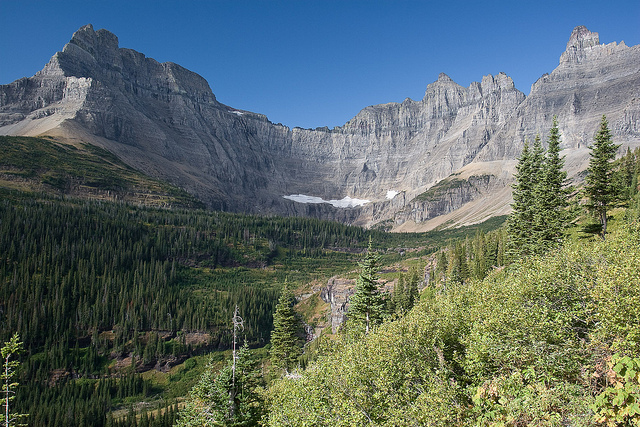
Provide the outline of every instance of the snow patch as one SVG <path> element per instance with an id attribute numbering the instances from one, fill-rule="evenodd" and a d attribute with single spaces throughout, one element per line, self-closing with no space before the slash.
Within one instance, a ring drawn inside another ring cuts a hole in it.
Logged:
<path id="1" fill-rule="evenodd" d="M 393 190 L 388 190 L 386 194 L 386 198 L 388 199 L 392 199 L 401 192 Z"/>
<path id="2" fill-rule="evenodd" d="M 300 203 L 312 203 L 310 204 L 328 203 L 335 207 L 342 208 L 348 208 L 362 206 L 371 201 L 367 200 L 354 198 L 347 196 L 340 200 L 325 200 L 319 197 L 311 196 L 300 194 L 295 194 L 297 195 L 282 196 L 286 199 L 294 201 Z"/>
<path id="3" fill-rule="evenodd" d="M 228 110 L 229 112 L 237 115 L 240 116 L 244 115 L 244 112 L 239 111 L 235 110 Z"/>

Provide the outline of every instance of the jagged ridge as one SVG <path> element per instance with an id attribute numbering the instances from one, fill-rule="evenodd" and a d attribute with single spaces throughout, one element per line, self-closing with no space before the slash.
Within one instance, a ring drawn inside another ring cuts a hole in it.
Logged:
<path id="1" fill-rule="evenodd" d="M 468 223 L 508 211 L 510 173 L 524 141 L 549 129 L 552 115 L 558 115 L 570 175 L 585 167 L 588 145 L 602 113 L 608 115 L 616 140 L 626 146 L 640 146 L 640 48 L 619 44 L 599 45 L 599 36 L 583 27 L 575 28 L 555 70 L 537 80 L 527 98 L 506 74 L 488 75 L 464 89 L 444 74 L 427 86 L 423 100 L 368 106 L 341 128 L 309 130 L 272 124 L 263 115 L 237 110 L 218 102 L 204 78 L 173 63 L 160 63 L 133 50 L 120 48 L 115 34 L 86 25 L 75 33 L 70 42 L 36 75 L 0 87 L 0 133 L 20 135 L 47 134 L 86 140 L 107 148 L 135 168 L 182 186 L 214 208 L 251 212 L 308 215 L 367 225 L 390 220 L 405 229 L 466 205 L 467 214 L 453 223 Z M 491 176 L 490 181 L 461 198 L 449 196 L 449 202 L 414 199 L 439 181 L 460 170 L 465 180 L 472 176 Z M 360 208 L 339 209 L 326 205 L 301 204 L 282 198 L 290 194 L 306 194 L 334 200 L 347 196 L 373 201 Z M 392 200 L 385 197 L 390 189 L 398 193 Z M 494 198 L 488 211 L 486 197 Z"/>

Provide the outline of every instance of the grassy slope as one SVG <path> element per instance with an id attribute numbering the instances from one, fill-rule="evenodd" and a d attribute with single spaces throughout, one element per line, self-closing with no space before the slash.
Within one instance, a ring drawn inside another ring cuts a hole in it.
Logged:
<path id="1" fill-rule="evenodd" d="M 70 195 L 89 199 L 126 201 L 151 206 L 168 206 L 203 207 L 202 203 L 187 193 L 166 183 L 150 178 L 129 167 L 108 151 L 89 144 L 77 146 L 65 144 L 52 139 L 24 137 L 0 136 L 0 187 L 23 191 Z"/>

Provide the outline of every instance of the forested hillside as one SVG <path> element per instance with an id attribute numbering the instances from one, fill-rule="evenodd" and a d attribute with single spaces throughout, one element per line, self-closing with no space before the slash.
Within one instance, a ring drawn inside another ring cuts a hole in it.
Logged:
<path id="1" fill-rule="evenodd" d="M 255 348 L 268 344 L 275 305 L 285 281 L 293 288 L 353 270 L 371 235 L 389 263 L 402 260 L 405 255 L 427 254 L 470 230 L 457 230 L 419 235 L 396 235 L 312 219 L 244 216 L 187 208 L 199 204 L 181 191 L 138 174 L 120 163 L 118 159 L 92 146 L 74 147 L 43 139 L 2 137 L 0 212 L 0 338 L 4 343 L 16 332 L 24 345 L 14 410 L 29 414 L 28 425 L 130 425 L 136 417 L 148 418 L 153 425 L 171 425 L 176 417 L 176 399 L 184 396 L 205 364 L 203 354 L 231 347 L 231 317 L 236 304 L 245 322 L 241 338 Z M 488 228 L 499 225 L 495 220 Z"/>
<path id="2" fill-rule="evenodd" d="M 71 144 L 48 138 L 16 137 L 0 135 L 0 187 L 25 191 L 45 192 L 52 194 L 63 194 L 92 199 L 139 203 L 149 206 L 204 207 L 201 202 L 186 192 L 162 181 L 150 178 L 128 166 L 111 153 L 94 145 L 82 143 Z"/>
<path id="3" fill-rule="evenodd" d="M 18 331 L 30 355 L 25 364 L 24 381 L 42 388 L 42 395 L 50 386 L 63 387 L 67 379 L 105 377 L 118 370 L 110 362 L 127 360 L 132 373 L 167 364 L 171 366 L 198 352 L 197 346 L 207 350 L 228 348 L 230 341 L 228 326 L 236 303 L 245 318 L 244 338 L 254 346 L 264 345 L 268 340 L 273 309 L 281 284 L 287 279 L 296 284 L 315 277 L 330 263 L 332 272 L 351 267 L 353 254 L 322 250 L 330 244 L 355 250 L 366 237 L 362 229 L 315 221 L 277 218 L 265 219 L 199 211 L 168 211 L 110 203 L 46 198 L 34 200 L 17 193 L 3 192 L 0 208 L 0 284 L 3 337 Z M 40 420 L 37 395 L 27 394 L 18 398 L 34 425 L 54 425 Z M 128 387 L 128 394 L 138 394 L 144 385 L 140 382 L 139 387 Z M 72 410 L 68 417 L 80 420 Z M 101 417 L 110 408 L 102 406 Z M 21 393 L 31 393 L 34 389 L 22 389 Z M 57 408 L 54 413 L 65 414 Z"/>
<path id="4" fill-rule="evenodd" d="M 110 426 L 150 426 L 189 425 L 188 411 L 198 417 L 210 410 L 215 392 L 228 397 L 216 400 L 223 425 L 240 425 L 228 417 L 230 389 L 239 401 L 231 407 L 248 410 L 242 424 L 293 425 L 593 425 L 596 421 L 625 420 L 640 417 L 638 382 L 633 372 L 640 372 L 640 306 L 639 152 L 629 152 L 610 167 L 617 200 L 606 209 L 617 209 L 606 234 L 581 208 L 588 193 L 575 192 L 562 222 L 567 230 L 540 254 L 513 255 L 514 227 L 499 228 L 501 218 L 477 227 L 421 234 L 392 234 L 311 219 L 247 216 L 193 209 L 179 202 L 144 204 L 145 197 L 122 202 L 95 192 L 68 193 L 46 183 L 47 171 L 65 169 L 71 183 L 88 179 L 77 168 L 90 158 L 95 175 L 114 173 L 113 182 L 126 182 L 129 171 L 113 158 L 103 164 L 88 146 L 76 153 L 70 147 L 59 147 L 71 161 L 48 151 L 32 166 L 19 166 L 20 154 L 49 149 L 45 141 L 22 138 L 12 145 L 3 170 L 30 176 L 24 180 L 8 179 L 0 190 L 0 339 L 4 342 L 17 333 L 26 350 L 16 358 L 20 363 L 12 411 L 26 413 L 28 425 Z M 339 275 L 369 280 L 373 291 L 379 292 L 379 272 L 392 265 L 384 280 L 397 285 L 393 292 L 376 296 L 377 312 L 365 316 L 371 331 L 348 326 L 330 340 L 324 337 L 305 347 L 296 369 L 294 357 L 284 365 L 289 375 L 281 375 L 279 364 L 268 361 L 277 303 L 285 283 L 292 290 Z M 238 341 L 248 346 L 231 359 L 233 310 L 237 305 L 243 322 Z M 397 265 L 426 265 L 425 272 L 398 273 Z M 238 381 L 229 375 L 236 361 L 240 367 Z M 425 288 L 416 299 L 417 283 L 423 276 Z M 181 192 L 170 188 L 163 197 Z"/>
<path id="5" fill-rule="evenodd" d="M 331 344 L 331 349 L 298 378 L 282 378 L 269 391 L 269 426 L 438 425 L 593 425 L 594 414 L 601 410 L 619 410 L 639 397 L 636 375 L 617 377 L 610 369 L 624 356 L 640 357 L 640 319 L 637 308 L 640 304 L 640 234 L 637 217 L 603 242 L 575 242 L 547 256 L 529 258 L 503 271 L 492 273 L 484 281 L 448 282 L 446 287 L 431 287 L 423 292 L 418 306 L 402 319 L 384 324 L 374 333 L 355 341 L 344 338 Z M 615 404 L 596 400 L 598 395 L 617 384 L 629 393 Z"/>

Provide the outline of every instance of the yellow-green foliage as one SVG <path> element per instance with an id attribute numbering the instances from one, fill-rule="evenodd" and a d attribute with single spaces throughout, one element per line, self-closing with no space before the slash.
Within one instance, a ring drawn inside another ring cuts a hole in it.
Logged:
<path id="1" fill-rule="evenodd" d="M 597 396 L 595 403 L 592 407 L 596 413 L 596 420 L 609 426 L 627 425 L 640 426 L 640 357 L 633 358 L 616 354 L 609 363 L 610 372 L 613 373 L 610 384 L 601 394 Z"/>
<path id="2" fill-rule="evenodd" d="M 432 415 L 424 409 L 439 410 L 440 422 L 455 423 L 459 420 L 463 402 L 458 396 L 461 392 L 460 386 L 449 378 L 454 364 L 445 360 L 454 358 L 454 354 L 444 352 L 454 349 L 460 325 L 456 312 L 455 301 L 443 301 L 439 304 L 422 303 L 420 311 L 414 311 L 399 321 L 386 325 L 359 341 L 351 343 L 342 341 L 334 344 L 333 352 L 327 356 L 322 357 L 298 378 L 285 378 L 275 383 L 269 392 L 271 411 L 269 425 L 309 426 L 400 425 L 433 425 L 429 419 Z"/>
<path id="3" fill-rule="evenodd" d="M 419 305 L 404 317 L 382 325 L 373 333 L 355 343 L 344 337 L 298 377 L 279 380 L 268 391 L 269 413 L 266 421 L 269 426 L 341 426 L 364 425 L 397 426 L 422 425 L 515 426 L 596 425 L 596 411 L 605 408 L 629 415 L 634 401 L 617 398 L 618 392 L 604 393 L 608 384 L 593 379 L 603 374 L 603 363 L 615 353 L 638 358 L 640 349 L 640 235 L 637 222 L 621 227 L 605 241 L 592 240 L 570 243 L 544 257 L 528 258 L 490 275 L 484 281 L 469 281 L 463 284 L 449 282 L 445 287 L 425 289 Z M 594 396 L 602 393 L 598 407 Z"/>
<path id="4" fill-rule="evenodd" d="M 631 225 L 625 226 L 621 232 L 626 238 L 611 239 L 597 244 L 593 259 L 595 272 L 595 277 L 589 285 L 590 310 L 594 324 L 593 337 L 605 346 L 610 347 L 612 351 L 632 355 L 640 356 L 640 228 L 637 222 Z"/>

